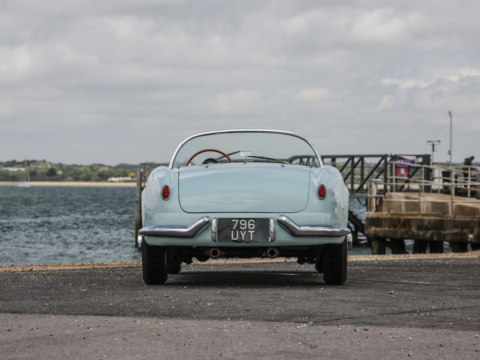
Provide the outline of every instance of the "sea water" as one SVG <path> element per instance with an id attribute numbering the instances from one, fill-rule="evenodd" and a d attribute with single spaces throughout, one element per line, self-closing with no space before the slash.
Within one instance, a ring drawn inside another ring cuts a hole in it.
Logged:
<path id="1" fill-rule="evenodd" d="M 24 188 L 0 186 L 0 265 L 9 265 L 92 262 L 141 261 L 141 254 L 134 246 L 134 225 L 135 187 L 36 187 Z"/>
<path id="2" fill-rule="evenodd" d="M 0 186 L 0 265 L 10 265 L 92 262 L 141 261 L 141 254 L 134 246 L 134 227 L 135 187 L 40 187 L 20 188 L 12 186 Z M 365 200 L 350 199 L 350 207 L 361 220 L 365 218 Z M 365 245 L 361 247 L 355 247 L 349 255 L 371 254 L 370 248 Z M 407 241 L 407 251 L 412 252 L 413 241 Z"/>

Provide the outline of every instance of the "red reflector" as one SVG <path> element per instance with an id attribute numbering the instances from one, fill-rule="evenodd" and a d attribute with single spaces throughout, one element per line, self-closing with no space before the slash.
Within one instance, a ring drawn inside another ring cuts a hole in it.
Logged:
<path id="1" fill-rule="evenodd" d="M 324 185 L 320 185 L 318 189 L 318 196 L 320 199 L 324 199 L 326 196 L 326 190 Z"/>
<path id="2" fill-rule="evenodd" d="M 170 196 L 170 189 L 166 184 L 162 189 L 162 194 L 161 192 L 162 198 L 167 201 Z"/>

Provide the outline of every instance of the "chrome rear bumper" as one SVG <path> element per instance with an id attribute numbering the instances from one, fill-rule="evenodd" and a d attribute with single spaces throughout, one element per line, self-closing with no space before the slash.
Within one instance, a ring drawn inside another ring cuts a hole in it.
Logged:
<path id="1" fill-rule="evenodd" d="M 201 218 L 194 223 L 188 227 L 174 227 L 156 226 L 141 228 L 138 233 L 140 236 L 159 237 L 171 237 L 188 238 L 192 238 L 196 236 L 210 221 L 209 217 L 206 216 Z"/>
<path id="2" fill-rule="evenodd" d="M 281 224 L 285 226 L 293 235 L 298 236 L 324 236 L 328 237 L 345 236 L 351 234 L 350 229 L 344 227 L 336 226 L 299 226 L 292 220 L 287 217 L 288 216 L 281 215 L 278 220 Z"/>
<path id="3" fill-rule="evenodd" d="M 292 220 L 286 216 L 280 215 L 277 221 L 282 225 L 294 236 L 305 237 L 311 236 L 314 237 L 346 237 L 348 250 L 352 249 L 352 237 L 350 229 L 338 226 L 299 226 Z M 140 248 L 144 237 L 181 238 L 188 239 L 194 237 L 210 223 L 210 217 L 204 216 L 188 227 L 153 226 L 149 227 L 141 228 L 138 233 L 138 243 Z M 275 241 L 275 222 L 271 217 L 270 222 L 270 241 Z M 212 222 L 212 240 L 216 242 L 216 218 Z"/>
<path id="4" fill-rule="evenodd" d="M 313 236 L 338 237 L 345 236 L 347 243 L 347 249 L 350 250 L 352 249 L 352 238 L 351 231 L 349 228 L 337 226 L 299 226 L 292 220 L 286 216 L 280 215 L 278 220 L 292 235 L 297 236 Z"/>

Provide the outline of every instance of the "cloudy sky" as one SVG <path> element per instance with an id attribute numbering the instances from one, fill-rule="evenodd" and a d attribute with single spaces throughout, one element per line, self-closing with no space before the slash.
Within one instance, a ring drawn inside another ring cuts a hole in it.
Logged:
<path id="1" fill-rule="evenodd" d="M 449 109 L 454 113 L 454 162 L 471 155 L 480 155 L 480 2 L 475 0 L 455 1 L 444 0 L 402 1 L 365 0 L 336 2 L 315 0 L 275 1 L 214 1 L 83 0 L 79 1 L 49 0 L 38 1 L 0 0 L 0 160 L 31 158 L 68 163 L 136 163 L 146 161 L 168 161 L 180 141 L 197 132 L 238 128 L 269 128 L 293 131 L 310 138 L 322 154 L 375 153 L 428 153 L 427 139 L 441 138 L 437 159 L 447 161 L 449 144 Z"/>

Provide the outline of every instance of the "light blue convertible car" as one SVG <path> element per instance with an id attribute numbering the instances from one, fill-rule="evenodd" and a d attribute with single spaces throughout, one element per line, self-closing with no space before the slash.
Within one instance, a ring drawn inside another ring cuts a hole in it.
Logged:
<path id="1" fill-rule="evenodd" d="M 254 258 L 297 257 L 299 263 L 315 264 L 316 270 L 323 275 L 326 284 L 341 285 L 347 280 L 347 252 L 351 247 L 351 234 L 347 226 L 349 196 L 341 174 L 335 167 L 323 166 L 322 160 L 311 143 L 302 137 L 291 132 L 266 130 L 231 130 L 198 134 L 187 139 L 178 146 L 168 167 L 158 167 L 149 175 L 146 187 L 142 193 L 142 216 L 143 226 L 140 230 L 138 239 L 142 252 L 144 282 L 151 285 L 166 283 L 168 275 L 180 272 L 182 263 L 191 263 L 193 258 L 202 261 L 221 258 Z"/>

